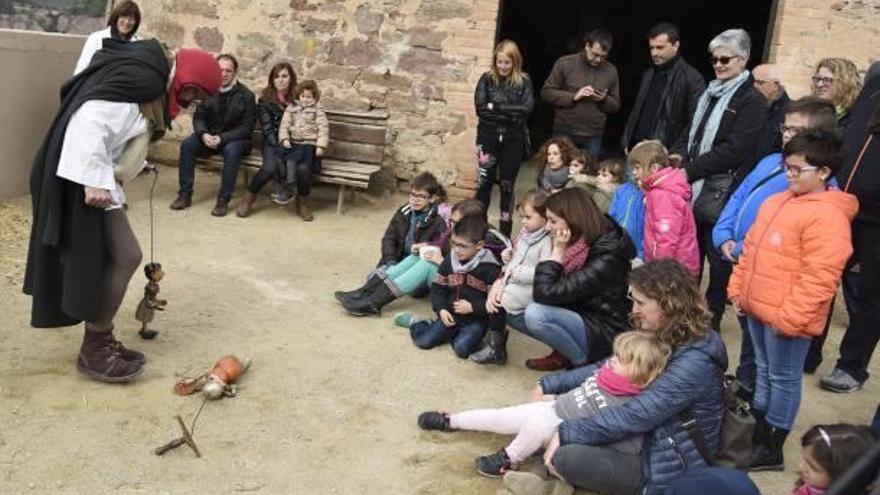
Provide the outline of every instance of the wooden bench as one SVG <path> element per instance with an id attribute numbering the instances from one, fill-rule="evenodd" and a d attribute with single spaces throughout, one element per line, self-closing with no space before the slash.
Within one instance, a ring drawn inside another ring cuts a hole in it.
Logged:
<path id="1" fill-rule="evenodd" d="M 388 117 L 388 113 L 361 113 L 326 110 L 330 131 L 330 140 L 322 160 L 321 172 L 313 175 L 313 181 L 338 185 L 337 213 L 342 214 L 346 188 L 366 189 L 372 176 L 381 169 L 385 149 Z M 261 166 L 262 134 L 258 128 L 254 132 L 252 153 L 242 160 L 240 170 L 244 172 L 245 185 L 249 184 L 251 173 L 255 173 Z M 222 169 L 222 154 L 197 159 L 197 164 L 209 169 Z"/>

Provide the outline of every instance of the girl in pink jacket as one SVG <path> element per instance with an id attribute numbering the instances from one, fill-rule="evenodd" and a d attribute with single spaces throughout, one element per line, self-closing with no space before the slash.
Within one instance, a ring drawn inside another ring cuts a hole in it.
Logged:
<path id="1" fill-rule="evenodd" d="M 628 159 L 638 183 L 645 193 L 644 242 L 644 262 L 662 258 L 672 258 L 680 262 L 696 277 L 699 273 L 699 257 L 695 222 L 691 207 L 692 191 L 687 179 L 675 160 L 671 160 L 668 152 L 659 140 L 642 141 L 629 152 Z"/>

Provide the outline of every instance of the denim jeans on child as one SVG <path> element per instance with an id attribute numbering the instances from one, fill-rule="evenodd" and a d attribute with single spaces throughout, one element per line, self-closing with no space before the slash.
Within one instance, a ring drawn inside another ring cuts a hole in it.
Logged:
<path id="1" fill-rule="evenodd" d="M 798 412 L 802 390 L 803 365 L 811 342 L 811 338 L 785 336 L 769 326 L 750 316 L 748 322 L 755 353 L 755 359 L 757 371 L 753 408 L 766 413 L 765 419 L 770 425 L 787 430 L 791 430 Z"/>
<path id="2" fill-rule="evenodd" d="M 520 331 L 544 343 L 564 355 L 575 365 L 587 362 L 589 343 L 584 321 L 578 313 L 564 308 L 536 303 L 532 302 L 528 305 L 525 312 L 526 329 Z"/>
<path id="3" fill-rule="evenodd" d="M 423 349 L 431 349 L 450 341 L 457 356 L 463 359 L 468 358 L 473 353 L 477 351 L 487 330 L 487 322 L 458 316 L 456 325 L 447 328 L 440 319 L 429 321 L 422 320 L 413 322 L 410 326 L 411 338 L 416 346 Z"/>
<path id="4" fill-rule="evenodd" d="M 395 285 L 401 294 L 411 295 L 420 289 L 429 286 L 439 269 L 439 265 L 422 259 L 419 255 L 410 255 L 385 270 L 385 274 Z"/>

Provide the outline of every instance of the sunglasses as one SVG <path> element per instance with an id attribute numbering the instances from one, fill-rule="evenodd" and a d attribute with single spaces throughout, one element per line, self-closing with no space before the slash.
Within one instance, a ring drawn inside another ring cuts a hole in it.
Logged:
<path id="1" fill-rule="evenodd" d="M 718 57 L 714 56 L 710 56 L 708 59 L 709 63 L 713 66 L 719 63 L 722 65 L 727 65 L 733 60 L 741 57 L 737 56 L 722 56 Z"/>

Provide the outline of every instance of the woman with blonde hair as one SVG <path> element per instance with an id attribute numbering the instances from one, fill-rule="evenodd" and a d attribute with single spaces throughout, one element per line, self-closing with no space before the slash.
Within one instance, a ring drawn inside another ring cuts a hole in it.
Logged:
<path id="1" fill-rule="evenodd" d="M 811 79 L 813 95 L 832 102 L 835 106 L 838 118 L 838 124 L 841 130 L 845 130 L 848 123 L 851 110 L 862 86 L 861 78 L 855 63 L 848 59 L 842 58 L 826 58 L 819 61 Z"/>
<path id="2" fill-rule="evenodd" d="M 476 145 L 479 173 L 477 197 L 488 209 L 494 184 L 500 183 L 500 230 L 506 236 L 511 236 L 515 182 L 522 162 L 528 153 L 528 138 L 527 119 L 534 106 L 534 97 L 531 79 L 522 69 L 522 56 L 515 42 L 503 39 L 495 48 L 492 68 L 482 75 L 477 85 L 474 97 L 478 123 Z"/>

